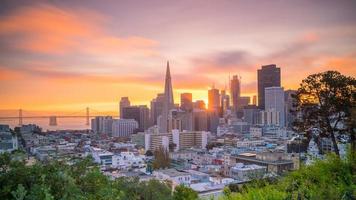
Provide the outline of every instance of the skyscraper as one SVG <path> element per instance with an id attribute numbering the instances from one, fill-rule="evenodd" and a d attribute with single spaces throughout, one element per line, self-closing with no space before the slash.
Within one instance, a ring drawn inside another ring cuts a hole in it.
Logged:
<path id="1" fill-rule="evenodd" d="M 145 105 L 142 105 L 138 106 L 134 106 L 124 107 L 123 110 L 123 114 L 122 119 L 133 119 L 137 121 L 139 126 L 139 131 L 143 131 L 147 129 L 149 126 L 149 110 L 147 106 Z"/>
<path id="2" fill-rule="evenodd" d="M 296 101 L 293 97 L 293 95 L 295 95 L 297 91 L 295 90 L 286 90 L 285 93 L 285 116 L 286 126 L 288 127 L 292 127 L 292 124 L 296 117 L 296 113 L 291 112 L 295 109 L 295 105 Z"/>
<path id="3" fill-rule="evenodd" d="M 205 110 L 206 109 L 206 105 L 204 101 L 202 100 L 198 100 L 193 103 L 193 108 L 196 109 Z"/>
<path id="4" fill-rule="evenodd" d="M 208 90 L 208 110 L 211 111 L 218 112 L 220 108 L 220 97 L 219 90 L 214 88 L 214 86 L 212 89 Z"/>
<path id="5" fill-rule="evenodd" d="M 237 112 L 238 108 L 238 104 L 241 93 L 240 79 L 239 79 L 237 75 L 234 75 L 232 80 L 230 82 L 230 91 L 232 103 L 233 109 L 233 111 Z"/>
<path id="6" fill-rule="evenodd" d="M 269 87 L 265 88 L 265 110 L 268 111 L 275 111 L 279 113 L 279 126 L 284 127 L 285 125 L 285 102 L 284 91 L 283 87 Z"/>
<path id="7" fill-rule="evenodd" d="M 164 95 L 163 110 L 161 115 L 160 131 L 161 133 L 165 133 L 168 131 L 168 127 L 169 115 L 170 110 L 174 108 L 173 91 L 172 87 L 170 71 L 169 62 L 167 61 L 166 75 L 165 80 L 165 86 Z"/>
<path id="8" fill-rule="evenodd" d="M 164 95 L 163 93 L 159 93 L 156 98 L 154 98 L 151 102 L 150 119 L 152 125 L 157 125 L 157 121 L 158 117 L 162 114 L 163 110 Z"/>
<path id="9" fill-rule="evenodd" d="M 180 106 L 182 110 L 187 111 L 191 111 L 193 108 L 192 97 L 192 93 L 182 93 L 180 96 L 181 100 L 180 98 L 181 102 L 181 106 Z"/>
<path id="10" fill-rule="evenodd" d="M 120 104 L 120 109 L 119 113 L 120 111 L 119 115 L 120 113 L 120 118 L 122 118 L 123 113 L 122 109 L 125 107 L 126 107 L 130 106 L 130 102 L 128 97 L 121 97 Z"/>
<path id="11" fill-rule="evenodd" d="M 277 68 L 275 64 L 270 64 L 272 65 L 268 65 L 262 66 L 262 68 L 258 70 L 257 76 L 258 80 L 258 105 L 260 109 L 265 109 L 265 88 L 270 87 L 280 87 L 281 85 L 281 73 L 280 68 Z"/>
<path id="12" fill-rule="evenodd" d="M 229 109 L 230 105 L 230 99 L 229 95 L 227 95 L 225 90 L 221 90 L 220 102 L 221 108 L 221 117 L 223 116 L 227 109 Z"/>

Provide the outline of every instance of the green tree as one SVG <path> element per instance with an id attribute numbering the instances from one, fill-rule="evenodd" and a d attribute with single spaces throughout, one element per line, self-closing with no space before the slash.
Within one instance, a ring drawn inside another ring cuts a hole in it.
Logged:
<path id="1" fill-rule="evenodd" d="M 174 192 L 173 195 L 173 199 L 176 200 L 194 200 L 198 199 L 198 193 L 196 192 L 192 189 L 183 185 L 180 185 L 176 187 Z"/>
<path id="2" fill-rule="evenodd" d="M 339 156 L 339 148 L 338 150 L 336 135 L 349 134 L 353 144 L 352 150 L 355 151 L 355 132 L 354 134 L 355 124 L 351 123 L 351 113 L 352 109 L 356 104 L 356 78 L 345 76 L 336 71 L 327 71 L 325 72 L 311 75 L 303 80 L 295 96 L 296 102 L 296 112 L 300 114 L 294 124 L 295 130 L 300 133 L 307 133 L 308 138 L 310 138 L 310 129 L 317 128 L 320 132 L 320 137 L 329 137 L 332 141 L 335 153 Z"/>
<path id="3" fill-rule="evenodd" d="M 153 179 L 150 179 L 152 180 L 140 182 L 139 188 L 140 190 L 140 195 L 141 199 L 146 200 L 168 200 L 172 199 L 171 190 L 167 185 L 157 180 Z"/>
<path id="4" fill-rule="evenodd" d="M 15 200 L 24 200 L 25 197 L 27 192 L 25 188 L 24 188 L 22 184 L 19 184 L 16 190 L 17 191 L 12 191 L 11 193 L 13 196 Z"/>
<path id="5" fill-rule="evenodd" d="M 168 168 L 170 165 L 170 161 L 169 154 L 168 150 L 162 147 L 160 147 L 154 151 L 154 155 L 153 168 L 155 169 Z"/>

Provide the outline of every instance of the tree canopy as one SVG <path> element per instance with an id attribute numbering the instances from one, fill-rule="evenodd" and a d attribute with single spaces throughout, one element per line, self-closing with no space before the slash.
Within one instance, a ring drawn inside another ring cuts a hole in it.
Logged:
<path id="1" fill-rule="evenodd" d="M 356 105 L 356 78 L 345 76 L 336 71 L 327 71 L 325 72 L 311 75 L 303 80 L 294 98 L 296 99 L 295 111 L 298 116 L 294 124 L 295 130 L 299 133 L 304 133 L 310 140 L 312 131 L 314 129 L 318 131 L 320 137 L 330 138 L 332 141 L 334 150 L 337 155 L 339 155 L 339 150 L 336 137 L 338 135 L 349 135 L 351 139 L 353 152 L 356 150 L 355 141 L 355 123 L 352 122 L 352 110 L 354 110 Z"/>
<path id="2" fill-rule="evenodd" d="M 13 159 L 13 156 L 8 153 L 0 154 L 0 199 L 32 200 L 44 199 L 49 200 L 53 199 L 74 200 L 88 199 L 116 200 L 169 200 L 175 198 L 171 191 L 171 187 L 167 184 L 157 180 L 141 181 L 136 177 L 132 178 L 123 177 L 113 180 L 103 174 L 96 165 L 92 162 L 91 158 L 84 159 L 72 165 L 68 165 L 63 162 L 53 161 L 46 163 L 38 162 L 31 166 L 26 165 L 24 161 L 19 159 Z M 193 190 L 184 189 L 174 192 L 175 196 L 189 197 L 197 195 Z"/>

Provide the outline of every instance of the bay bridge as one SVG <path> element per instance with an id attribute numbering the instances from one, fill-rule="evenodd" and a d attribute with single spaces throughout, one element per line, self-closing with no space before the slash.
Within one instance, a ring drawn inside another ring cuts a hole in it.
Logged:
<path id="1" fill-rule="evenodd" d="M 23 120 L 26 119 L 33 119 L 48 118 L 49 120 L 49 125 L 52 126 L 56 126 L 57 124 L 57 118 L 85 118 L 85 125 L 90 125 L 90 118 L 98 116 L 103 116 L 103 113 L 100 114 L 100 112 L 89 108 L 89 107 L 86 108 L 72 113 L 60 114 L 39 114 L 39 112 L 30 111 L 21 109 L 15 110 L 0 110 L 0 121 L 13 120 L 18 120 L 18 124 L 19 126 L 23 125 Z M 89 112 L 91 111 L 92 113 Z"/>

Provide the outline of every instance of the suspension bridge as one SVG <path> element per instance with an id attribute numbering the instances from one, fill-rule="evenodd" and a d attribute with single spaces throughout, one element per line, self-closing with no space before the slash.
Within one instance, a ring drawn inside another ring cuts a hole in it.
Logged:
<path id="1" fill-rule="evenodd" d="M 0 109 L 0 121 L 13 120 L 18 120 L 18 124 L 19 126 L 23 125 L 24 118 L 25 119 L 33 119 L 48 118 L 49 120 L 49 125 L 52 126 L 56 126 L 57 124 L 57 119 L 60 118 L 85 118 L 85 125 L 90 125 L 90 118 L 98 116 L 102 116 L 105 115 L 105 114 L 87 107 L 87 108 L 72 113 L 60 114 L 46 114 L 42 115 L 37 112 L 20 109 L 16 110 L 11 110 L 1 111 Z"/>

